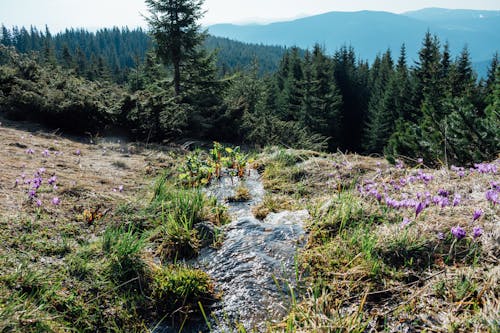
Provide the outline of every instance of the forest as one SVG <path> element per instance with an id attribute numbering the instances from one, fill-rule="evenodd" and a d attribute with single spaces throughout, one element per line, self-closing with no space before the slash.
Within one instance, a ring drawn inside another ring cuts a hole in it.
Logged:
<path id="1" fill-rule="evenodd" d="M 289 147 L 386 155 L 390 160 L 398 156 L 422 158 L 433 163 L 468 163 L 489 159 L 500 150 L 498 105 L 500 101 L 500 73 L 497 54 L 493 56 L 487 77 L 479 80 L 472 67 L 472 61 L 466 46 L 456 60 L 450 55 L 449 46 L 430 32 L 425 33 L 416 63 L 408 63 L 404 44 L 398 56 L 388 51 L 379 54 L 371 64 L 356 56 L 355 46 L 342 46 L 330 56 L 319 44 L 308 50 L 247 44 L 207 35 L 200 30 L 195 55 L 183 60 L 180 80 L 181 90 L 177 95 L 174 83 L 172 66 L 162 61 L 154 38 L 141 29 L 103 29 L 96 32 L 70 29 L 53 35 L 47 30 L 1 27 L 0 58 L 0 111 L 9 118 L 35 120 L 49 126 L 74 133 L 120 131 L 137 140 L 164 142 L 184 139 L 217 140 L 253 146 L 280 145 Z"/>

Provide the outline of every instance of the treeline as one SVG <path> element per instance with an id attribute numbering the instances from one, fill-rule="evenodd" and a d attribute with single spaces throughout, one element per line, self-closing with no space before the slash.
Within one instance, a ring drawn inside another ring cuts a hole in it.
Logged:
<path id="1" fill-rule="evenodd" d="M 14 27 L 10 29 L 2 25 L 0 29 L 0 43 L 6 46 L 13 46 L 18 52 L 23 53 L 37 52 L 44 63 L 57 64 L 66 69 L 72 69 L 79 76 L 92 80 L 109 80 L 121 84 L 126 83 L 131 72 L 144 62 L 147 53 L 152 47 L 153 42 L 150 36 L 140 28 L 134 29 L 120 28 L 101 29 L 95 32 L 90 32 L 84 29 L 67 29 L 63 32 L 53 35 L 46 26 L 43 32 L 32 26 L 28 29 L 24 27 Z M 217 51 L 217 64 L 221 76 L 248 68 L 255 58 L 259 63 L 259 75 L 276 71 L 279 62 L 286 50 L 285 47 L 248 44 L 208 35 L 204 43 L 204 47 L 211 51 Z"/>
<path id="2" fill-rule="evenodd" d="M 296 48 L 285 49 L 276 71 L 264 77 L 256 56 L 249 70 L 224 72 L 218 64 L 216 54 L 201 48 L 193 58 L 183 65 L 180 94 L 176 95 L 172 80 L 172 69 L 158 61 L 154 52 L 144 52 L 144 59 L 127 71 L 119 85 L 104 78 L 110 73 L 106 70 L 94 78 L 56 61 L 50 61 L 50 52 L 39 51 L 24 56 L 7 47 L 0 48 L 0 111 L 18 119 L 34 119 L 59 128 L 75 131 L 101 131 L 105 128 L 118 128 L 126 130 L 136 139 L 157 141 L 189 138 L 261 145 L 278 144 L 293 147 L 385 154 L 391 158 L 400 155 L 425 159 L 427 163 L 465 163 L 493 158 L 500 150 L 500 68 L 497 55 L 493 59 L 486 79 L 478 81 L 466 48 L 457 59 L 452 59 L 447 45 L 441 46 L 437 38 L 429 33 L 425 36 L 417 63 L 408 65 L 404 46 L 396 60 L 389 51 L 379 55 L 372 65 L 357 58 L 353 48 L 344 46 L 329 56 L 319 45 L 306 52 Z M 72 55 L 76 51 L 68 48 Z"/>
<path id="3" fill-rule="evenodd" d="M 294 146 L 293 142 L 304 140 L 300 145 L 326 143 L 329 150 L 336 150 L 383 154 L 392 158 L 402 155 L 415 159 L 423 158 L 429 163 L 464 163 L 494 158 L 500 151 L 500 122 L 499 118 L 500 68 L 497 54 L 493 58 L 486 79 L 478 81 L 473 69 L 468 50 L 464 48 L 459 57 L 451 59 L 448 45 L 441 46 L 438 38 L 427 33 L 423 41 L 418 61 L 410 66 L 407 61 L 404 45 L 395 61 L 390 51 L 379 55 L 371 66 L 356 58 L 353 48 L 343 46 L 330 57 L 317 45 L 302 58 L 294 48 L 286 53 L 277 72 L 271 77 L 263 81 L 247 74 L 238 96 L 244 96 L 246 108 L 244 128 L 249 129 L 243 136 L 253 142 L 264 144 L 280 142 Z M 291 133 L 304 133 L 303 137 L 297 137 Z"/>

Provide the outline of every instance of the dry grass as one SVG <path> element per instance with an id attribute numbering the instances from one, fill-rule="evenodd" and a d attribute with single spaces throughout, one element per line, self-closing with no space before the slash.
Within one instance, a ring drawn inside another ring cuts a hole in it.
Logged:
<path id="1" fill-rule="evenodd" d="M 306 155 L 301 151 L 286 150 L 280 153 L 271 153 L 263 165 L 272 165 L 271 172 L 263 175 L 271 176 L 270 188 L 289 190 L 299 183 L 305 195 L 298 200 L 308 207 L 314 217 L 310 227 L 309 243 L 300 257 L 304 277 L 304 298 L 296 306 L 292 305 L 290 314 L 284 322 L 274 327 L 272 331 L 321 332 L 344 331 L 360 332 L 369 331 L 387 331 L 484 332 L 497 332 L 499 327 L 500 299 L 499 279 L 500 229 L 500 208 L 486 201 L 485 194 L 493 182 L 499 180 L 498 173 L 466 172 L 463 177 L 446 168 L 428 169 L 423 166 L 397 168 L 378 158 L 339 154 L 327 155 Z M 417 199 L 417 193 L 429 192 L 435 197 L 441 189 L 449 193 L 449 206 L 443 207 L 431 204 L 415 218 L 415 207 L 397 210 L 385 206 L 383 186 L 418 175 L 419 170 L 433 178 L 427 183 L 420 181 L 411 182 L 396 190 L 388 188 L 387 195 L 396 200 Z M 377 184 L 377 189 L 383 194 L 380 203 L 374 196 L 359 192 L 358 187 L 371 183 Z M 454 239 L 450 231 L 457 224 L 466 230 L 468 237 L 459 241 Z M 485 233 L 477 239 L 472 239 L 472 228 L 480 226 Z M 302 171 L 300 180 L 295 182 L 291 176 L 297 169 Z M 478 220 L 471 222 L 476 209 L 485 212 Z M 452 201 L 456 193 L 462 198 L 457 206 L 453 206 Z M 406 226 L 401 226 L 404 216 L 412 222 Z M 446 236 L 443 241 L 437 237 L 441 231 Z M 500 160 L 492 162 L 500 168 Z"/>
<path id="2" fill-rule="evenodd" d="M 1 163 L 0 180 L 0 331 L 44 332 L 49 331 L 148 331 L 147 326 L 165 316 L 150 296 L 165 290 L 154 290 L 149 273 L 139 274 L 151 270 L 154 250 L 150 248 L 148 228 L 154 227 L 156 214 L 149 211 L 155 175 L 174 165 L 173 150 L 157 147 L 150 149 L 140 144 L 127 144 L 117 139 L 93 138 L 74 138 L 46 133 L 42 127 L 27 123 L 17 123 L 0 119 L 0 159 Z M 41 200 L 40 208 L 28 195 L 31 184 L 24 184 L 23 179 L 32 179 L 40 168 L 45 168 L 42 185 L 37 192 L 37 199 Z M 57 189 L 47 183 L 51 176 L 57 176 Z M 178 284 L 192 283 L 191 276 L 187 277 Z M 113 246 L 106 246 L 105 239 L 113 240 Z M 60 204 L 52 204 L 53 197 L 59 198 Z M 28 149 L 34 150 L 33 154 L 26 153 Z M 205 286 L 202 278 L 200 288 Z"/>

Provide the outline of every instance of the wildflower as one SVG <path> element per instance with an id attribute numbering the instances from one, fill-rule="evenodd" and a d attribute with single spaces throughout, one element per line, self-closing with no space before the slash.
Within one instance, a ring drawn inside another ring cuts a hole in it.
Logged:
<path id="1" fill-rule="evenodd" d="M 411 220 L 405 217 L 404 219 L 403 217 L 403 220 L 400 225 L 401 230 L 402 229 L 404 228 L 412 222 Z"/>
<path id="2" fill-rule="evenodd" d="M 498 169 L 496 165 L 492 163 L 490 164 L 486 163 L 483 163 L 479 164 L 474 164 L 475 170 L 483 174 L 491 173 L 493 174 L 497 173 Z"/>
<path id="3" fill-rule="evenodd" d="M 445 208 L 445 207 L 449 206 L 449 199 L 445 197 L 444 199 L 443 197 L 440 203 L 441 208 Z"/>
<path id="4" fill-rule="evenodd" d="M 462 228 L 460 226 L 456 226 L 451 228 L 451 232 L 458 240 L 463 239 L 466 235 L 466 231 Z"/>
<path id="5" fill-rule="evenodd" d="M 398 169 L 402 169 L 404 168 L 404 164 L 401 160 L 397 160 L 396 163 L 396 168 Z"/>
<path id="6" fill-rule="evenodd" d="M 31 183 L 31 187 L 36 190 L 39 189 L 42 183 L 42 178 L 40 177 L 35 177 Z"/>
<path id="7" fill-rule="evenodd" d="M 494 205 L 499 202 L 499 195 L 497 191 L 493 190 L 488 190 L 486 193 L 486 199 Z"/>
<path id="8" fill-rule="evenodd" d="M 475 211 L 473 215 L 473 221 L 475 221 L 479 219 L 483 214 L 484 212 L 481 210 L 479 209 Z"/>
<path id="9" fill-rule="evenodd" d="M 48 184 L 50 185 L 54 185 L 57 181 L 57 177 L 55 175 L 53 176 L 48 180 Z"/>
<path id="10" fill-rule="evenodd" d="M 417 160 L 418 164 L 423 164 L 423 158 L 418 158 Z"/>
<path id="11" fill-rule="evenodd" d="M 462 198 L 460 194 L 458 194 L 458 193 L 454 195 L 453 204 L 454 207 L 458 206 L 460 203 Z"/>
<path id="12" fill-rule="evenodd" d="M 75 155 L 80 156 L 81 154 L 80 148 L 79 150 L 78 148 L 75 152 Z"/>
<path id="13" fill-rule="evenodd" d="M 46 149 L 42 152 L 42 156 L 47 157 L 51 156 L 50 155 L 50 152 Z"/>
<path id="14" fill-rule="evenodd" d="M 45 173 L 46 171 L 46 169 L 42 167 L 43 168 L 39 168 L 38 170 L 38 174 L 41 175 Z"/>
<path id="15" fill-rule="evenodd" d="M 37 207 L 41 207 L 42 205 L 42 201 L 39 199 L 36 200 L 36 205 Z"/>
<path id="16" fill-rule="evenodd" d="M 36 190 L 34 189 L 30 189 L 28 193 L 28 195 L 30 199 L 34 199 L 37 195 Z"/>
<path id="17" fill-rule="evenodd" d="M 438 195 L 442 197 L 448 197 L 449 193 L 447 190 L 443 189 L 439 189 L 438 191 Z"/>
<path id="18" fill-rule="evenodd" d="M 483 233 L 484 232 L 482 228 L 480 227 L 474 227 L 473 230 L 473 238 L 475 239 L 481 236 Z"/>
<path id="19" fill-rule="evenodd" d="M 54 197 L 52 200 L 52 204 L 56 206 L 58 206 L 61 202 L 59 198 L 58 197 Z"/>
<path id="20" fill-rule="evenodd" d="M 122 186 L 124 185 L 120 185 L 118 188 L 119 193 L 120 192 L 123 192 L 124 187 Z"/>
<path id="21" fill-rule="evenodd" d="M 442 232 L 438 232 L 437 237 L 439 240 L 444 240 L 445 238 L 445 234 Z"/>
<path id="22" fill-rule="evenodd" d="M 36 152 L 32 149 L 30 148 L 26 150 L 26 154 L 31 155 L 32 155 Z"/>
<path id="23" fill-rule="evenodd" d="M 426 207 L 424 202 L 420 202 L 416 205 L 415 212 L 415 217 L 419 217 L 418 216 Z"/>

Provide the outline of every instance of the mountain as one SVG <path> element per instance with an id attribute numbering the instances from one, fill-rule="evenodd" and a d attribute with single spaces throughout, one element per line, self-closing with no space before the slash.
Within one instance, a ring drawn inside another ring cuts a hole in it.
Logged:
<path id="1" fill-rule="evenodd" d="M 453 54 L 457 56 L 466 44 L 469 48 L 473 61 L 479 62 L 490 60 L 495 52 L 500 49 L 500 11 L 449 10 L 436 8 L 431 8 L 423 10 L 398 14 L 374 11 L 344 12 L 331 12 L 286 22 L 280 22 L 263 25 L 247 25 L 219 24 L 208 27 L 209 33 L 215 36 L 224 37 L 250 43 L 260 43 L 272 45 L 297 46 L 308 49 L 316 43 L 323 45 L 329 53 L 344 45 L 352 45 L 362 59 L 373 60 L 377 53 L 382 53 L 389 47 L 396 56 L 402 44 L 406 44 L 409 59 L 416 59 L 423 37 L 428 30 L 437 35 L 441 41 L 448 41 Z"/>

